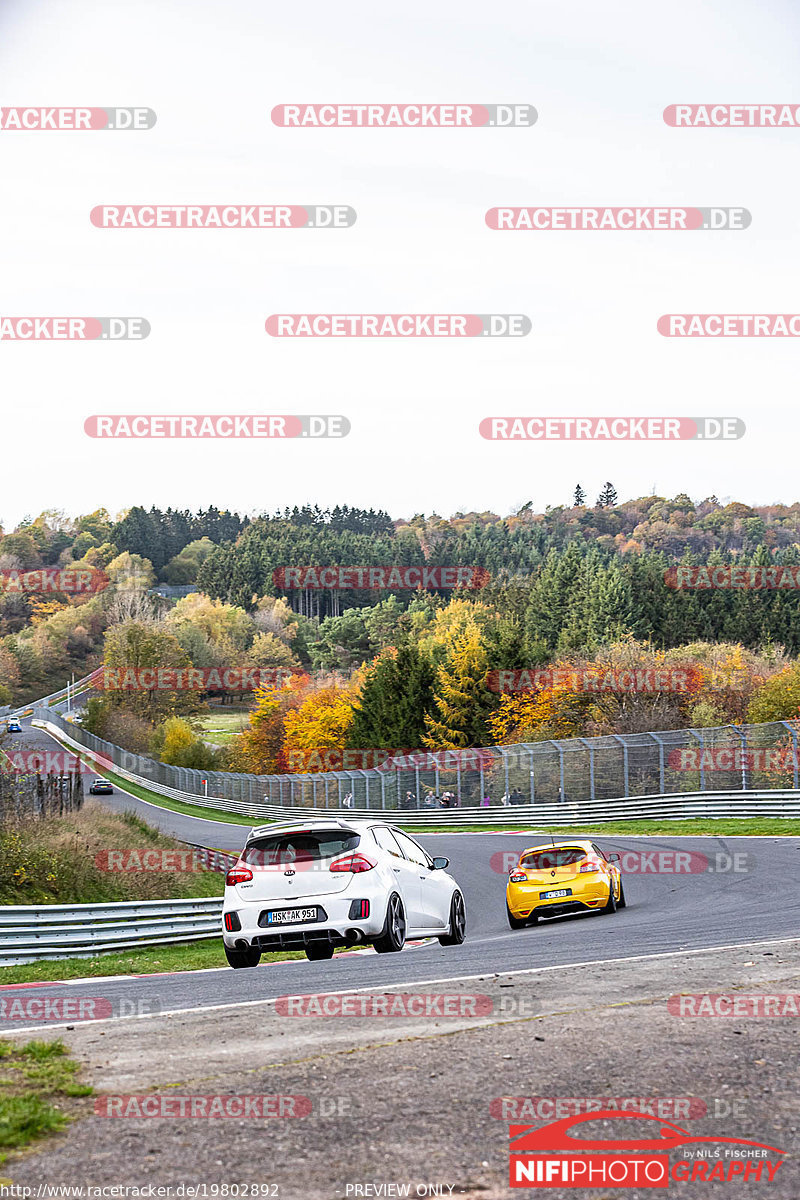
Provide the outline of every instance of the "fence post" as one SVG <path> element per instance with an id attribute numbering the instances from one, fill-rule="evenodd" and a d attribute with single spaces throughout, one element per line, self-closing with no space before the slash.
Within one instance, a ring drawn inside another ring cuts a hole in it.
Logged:
<path id="1" fill-rule="evenodd" d="M 704 748 L 704 741 L 702 735 L 696 729 L 690 729 L 687 731 L 699 740 L 701 753 L 700 762 L 700 791 L 705 792 L 705 769 L 703 760 Z"/>
<path id="2" fill-rule="evenodd" d="M 741 789 L 746 791 L 748 786 L 747 767 L 747 735 L 739 726 L 733 725 L 731 727 L 736 731 L 741 741 L 742 753 L 741 782 Z"/>
<path id="3" fill-rule="evenodd" d="M 661 794 L 665 794 L 665 771 L 664 748 L 663 740 L 654 732 L 649 735 L 656 740 L 659 750 L 659 789 Z"/>
<path id="4" fill-rule="evenodd" d="M 629 770 L 628 749 L 627 744 L 623 739 L 621 735 L 612 734 L 611 736 L 622 746 L 623 754 L 623 788 L 625 797 L 629 797 Z"/>
<path id="5" fill-rule="evenodd" d="M 779 722 L 787 729 L 792 739 L 793 753 L 793 787 L 796 791 L 798 787 L 798 742 L 796 730 L 786 721 Z"/>
<path id="6" fill-rule="evenodd" d="M 589 769 L 590 791 L 590 800 L 596 800 L 595 789 L 594 749 L 594 748 L 588 739 L 582 738 L 579 739 L 588 750 L 589 754 Z"/>

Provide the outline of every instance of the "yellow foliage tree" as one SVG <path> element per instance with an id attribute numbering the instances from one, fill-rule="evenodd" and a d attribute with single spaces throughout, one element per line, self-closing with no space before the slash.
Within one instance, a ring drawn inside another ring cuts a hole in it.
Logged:
<path id="1" fill-rule="evenodd" d="M 426 733 L 422 739 L 425 746 L 436 749 L 456 749 L 484 745 L 489 733 L 486 718 L 493 701 L 486 685 L 488 656 L 478 627 L 474 620 L 469 620 L 453 637 L 449 654 L 437 669 L 437 678 L 434 691 L 436 712 L 425 717 Z"/>

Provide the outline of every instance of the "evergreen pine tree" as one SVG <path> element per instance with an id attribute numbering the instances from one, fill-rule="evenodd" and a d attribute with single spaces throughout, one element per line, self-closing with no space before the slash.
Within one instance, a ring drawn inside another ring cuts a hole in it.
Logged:
<path id="1" fill-rule="evenodd" d="M 355 713 L 348 740 L 351 747 L 370 749 L 374 748 L 417 749 L 422 745 L 426 716 L 434 710 L 434 668 L 425 654 L 410 640 L 383 654 L 370 669 L 355 708 Z"/>
<path id="2" fill-rule="evenodd" d="M 598 497 L 596 506 L 603 508 L 616 506 L 617 500 L 617 492 L 611 482 L 607 481 L 604 485 Z"/>

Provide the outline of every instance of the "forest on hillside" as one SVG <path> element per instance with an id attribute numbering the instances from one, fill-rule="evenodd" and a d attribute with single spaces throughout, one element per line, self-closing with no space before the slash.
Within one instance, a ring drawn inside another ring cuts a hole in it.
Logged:
<path id="1" fill-rule="evenodd" d="M 113 519 L 104 509 L 75 518 L 49 511 L 0 534 L 0 576 L 54 565 L 92 567 L 105 573 L 107 586 L 90 596 L 0 590 L 0 704 L 26 702 L 103 663 L 117 670 L 150 666 L 279 670 L 283 681 L 242 699 L 252 708 L 247 732 L 220 751 L 204 741 L 196 724 L 210 697 L 196 693 L 110 693 L 94 698 L 86 718 L 89 728 L 126 746 L 180 764 L 257 771 L 302 769 L 312 751 L 350 747 L 461 747 L 520 740 L 794 718 L 800 709 L 797 681 L 800 628 L 796 587 L 678 588 L 669 585 L 675 566 L 800 567 L 800 504 L 753 508 L 737 502 L 654 497 L 619 502 L 610 483 L 592 508 L 581 502 L 536 513 L 529 504 L 505 518 L 489 512 L 395 518 L 375 509 L 303 507 L 249 518 L 210 507 L 200 514 L 135 507 Z M 693 663 L 693 688 L 680 695 L 579 694 L 561 683 L 504 694 L 489 684 L 494 673 L 549 665 L 558 671 L 652 670 Z M 480 567 L 477 586 L 410 588 L 285 588 L 280 571 L 287 566 Z M 175 600 L 154 594 L 160 582 L 187 593 Z"/>

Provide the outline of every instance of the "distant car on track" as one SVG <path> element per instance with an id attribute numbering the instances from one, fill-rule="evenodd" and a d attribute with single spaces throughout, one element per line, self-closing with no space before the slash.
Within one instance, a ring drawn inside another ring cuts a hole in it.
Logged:
<path id="1" fill-rule="evenodd" d="M 506 892 L 506 905 L 509 926 L 514 929 L 537 923 L 540 917 L 553 917 L 577 912 L 596 911 L 611 913 L 626 906 L 620 868 L 616 865 L 619 855 L 607 855 L 592 841 L 577 840 L 556 844 L 552 843 L 531 847 L 521 853 L 518 863 L 510 869 Z"/>
<path id="2" fill-rule="evenodd" d="M 114 789 L 110 782 L 103 778 L 95 778 L 89 790 L 91 795 L 114 794 Z"/>
<path id="3" fill-rule="evenodd" d="M 10 733 L 22 733 L 22 727 L 20 721 L 16 718 L 10 718 L 7 723 L 7 731 Z"/>
<path id="4" fill-rule="evenodd" d="M 443 857 L 432 858 L 409 835 L 383 821 L 321 819 L 288 825 L 253 828 L 237 863 L 227 872 L 223 909 L 223 945 L 228 962 L 233 968 L 255 967 L 262 954 L 287 949 L 304 951 L 310 960 L 331 959 L 336 947 L 369 943 L 380 953 L 401 951 L 407 937 L 437 936 L 443 946 L 463 943 L 466 925 L 464 898 L 454 878 L 446 872 L 450 860 Z"/>

